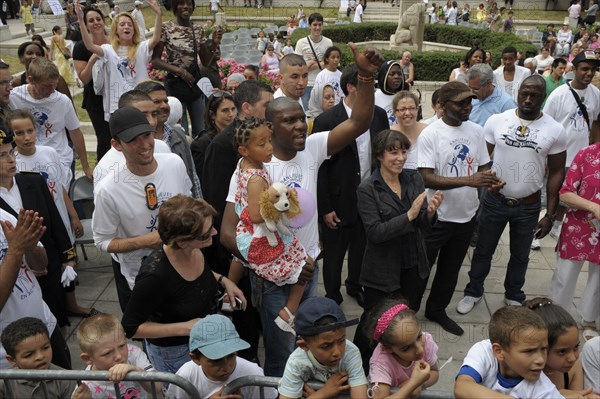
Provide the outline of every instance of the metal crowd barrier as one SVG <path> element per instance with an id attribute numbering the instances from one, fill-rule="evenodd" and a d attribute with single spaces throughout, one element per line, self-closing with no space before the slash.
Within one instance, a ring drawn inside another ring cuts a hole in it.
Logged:
<path id="1" fill-rule="evenodd" d="M 7 397 L 11 399 L 16 399 L 13 386 L 14 380 L 20 380 L 41 381 L 42 390 L 45 398 L 49 398 L 48 392 L 45 380 L 67 380 L 80 381 L 84 380 L 103 381 L 109 381 L 108 376 L 108 371 L 61 370 L 32 370 L 6 369 L 0 371 L 0 379 L 4 380 Z M 176 385 L 185 391 L 191 399 L 200 399 L 198 391 L 190 382 L 175 374 L 164 372 L 144 372 L 132 371 L 127 374 L 123 381 L 129 381 L 150 382 L 152 388 L 151 397 L 155 399 L 162 398 L 162 392 L 157 391 L 155 382 L 164 382 Z M 119 384 L 115 382 L 114 386 L 117 399 L 121 397 L 121 393 L 119 389 Z"/>
<path id="2" fill-rule="evenodd" d="M 264 399 L 264 392 L 262 388 L 270 387 L 274 388 L 278 388 L 279 379 L 278 377 L 256 376 L 244 376 L 236 379 L 227 384 L 222 394 L 224 396 L 232 393 L 243 387 L 252 386 L 256 386 L 261 387 L 260 395 L 260 399 Z M 423 390 L 417 399 L 453 399 L 454 396 L 453 392 L 430 390 Z M 316 381 L 309 381 L 308 383 L 313 389 L 317 390 L 323 387 L 324 384 Z M 338 398 L 349 398 L 349 394 L 340 396 Z M 393 393 L 397 389 L 392 389 Z"/>

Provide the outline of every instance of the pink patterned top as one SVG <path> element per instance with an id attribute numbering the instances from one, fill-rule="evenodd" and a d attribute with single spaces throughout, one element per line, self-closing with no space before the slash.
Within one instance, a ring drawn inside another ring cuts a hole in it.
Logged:
<path id="1" fill-rule="evenodd" d="M 570 260 L 587 261 L 600 264 L 600 231 L 591 222 L 600 223 L 591 212 L 569 208 L 564 220 L 559 241 L 557 247 L 561 258 Z M 583 198 L 600 205 L 600 142 L 584 148 L 577 153 L 569 169 L 562 187 L 560 193 L 572 192 Z"/>

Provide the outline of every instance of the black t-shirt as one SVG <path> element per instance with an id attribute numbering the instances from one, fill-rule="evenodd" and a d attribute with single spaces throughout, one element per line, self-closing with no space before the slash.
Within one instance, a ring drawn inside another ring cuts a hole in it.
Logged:
<path id="1" fill-rule="evenodd" d="M 135 282 L 134 288 L 123 317 L 122 324 L 129 339 L 133 336 L 141 324 L 147 321 L 166 324 L 184 322 L 216 313 L 217 307 L 218 284 L 210 268 L 206 264 L 202 274 L 195 281 L 187 281 L 176 271 L 170 263 L 162 248 L 160 248 L 148 256 L 143 262 Z M 161 347 L 181 345 L 189 343 L 189 337 L 168 337 L 167 338 L 147 339 L 152 343 Z"/>
<path id="2" fill-rule="evenodd" d="M 83 95 L 82 108 L 88 110 L 92 111 L 103 112 L 103 96 L 95 94 L 93 87 L 93 78 L 89 83 L 85 85 Z M 83 42 L 84 41 L 78 41 L 74 46 L 72 54 L 74 60 L 83 61 L 88 62 L 91 57 L 94 54 L 88 50 Z"/>

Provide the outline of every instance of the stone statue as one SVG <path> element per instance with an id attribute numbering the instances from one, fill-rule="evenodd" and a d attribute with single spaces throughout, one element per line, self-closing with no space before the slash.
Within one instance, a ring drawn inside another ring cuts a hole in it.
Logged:
<path id="1" fill-rule="evenodd" d="M 426 10 L 426 4 L 422 2 L 418 2 L 413 4 L 401 15 L 396 32 L 390 38 L 392 46 L 404 46 L 408 45 L 421 50 L 422 48 Z"/>

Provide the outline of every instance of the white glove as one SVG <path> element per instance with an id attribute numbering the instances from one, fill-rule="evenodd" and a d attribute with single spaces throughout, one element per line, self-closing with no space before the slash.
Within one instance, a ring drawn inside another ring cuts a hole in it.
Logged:
<path id="1" fill-rule="evenodd" d="M 61 282 L 63 286 L 64 287 L 68 287 L 71 282 L 74 281 L 77 276 L 77 274 L 72 266 L 66 266 L 65 269 L 62 274 L 61 278 Z"/>

